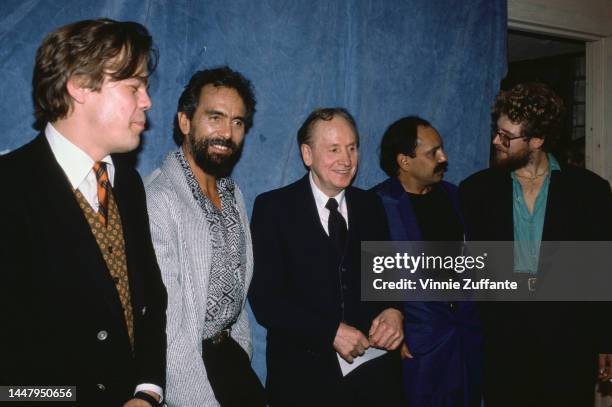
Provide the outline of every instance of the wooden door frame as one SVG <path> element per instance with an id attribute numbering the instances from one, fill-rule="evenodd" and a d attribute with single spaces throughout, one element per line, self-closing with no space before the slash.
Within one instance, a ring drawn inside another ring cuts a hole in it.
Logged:
<path id="1" fill-rule="evenodd" d="M 572 16 L 565 11 L 523 0 L 508 0 L 508 29 L 547 35 L 583 41 L 586 43 L 586 83 L 585 116 L 585 163 L 587 168 L 612 182 L 612 39 L 609 32 L 612 23 L 604 17 Z"/>

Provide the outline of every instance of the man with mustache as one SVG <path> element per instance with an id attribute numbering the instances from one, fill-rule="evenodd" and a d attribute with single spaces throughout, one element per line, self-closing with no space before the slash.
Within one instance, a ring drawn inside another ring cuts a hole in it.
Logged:
<path id="1" fill-rule="evenodd" d="M 252 126 L 256 102 L 251 82 L 228 66 L 196 72 L 180 96 L 175 120 L 174 139 L 180 147 L 167 155 L 160 168 L 153 173 L 147 186 L 147 200 L 154 246 L 168 293 L 168 354 L 166 399 L 169 406 L 265 406 L 263 388 L 250 365 L 251 337 L 246 307 L 246 298 L 252 273 L 253 263 L 249 225 L 243 197 L 239 188 L 229 176 L 240 155 L 245 135 Z"/>
<path id="2" fill-rule="evenodd" d="M 350 186 L 357 170 L 359 139 L 355 120 L 344 108 L 325 108 L 312 111 L 298 131 L 297 139 L 303 162 L 310 171 L 298 181 L 282 188 L 259 195 L 254 205 L 252 228 L 256 263 L 250 298 L 255 316 L 267 329 L 267 389 L 272 407 L 297 406 L 375 406 L 398 407 L 403 405 L 400 383 L 401 374 L 398 348 L 402 341 L 402 315 L 397 304 L 360 301 L 360 241 L 388 240 L 388 233 L 384 210 L 376 194 Z"/>
<path id="3" fill-rule="evenodd" d="M 381 197 L 389 222 L 392 241 L 464 241 L 464 228 L 456 186 L 442 180 L 448 165 L 448 157 L 444 151 L 442 138 L 429 122 L 419 117 L 411 116 L 401 119 L 390 125 L 383 136 L 380 149 L 380 165 L 390 178 L 374 187 L 374 191 Z M 481 342 L 479 317 L 475 305 L 469 302 L 413 302 L 404 302 L 404 320 L 405 342 L 402 349 L 404 376 L 404 389 L 410 406 L 421 407 L 470 406 L 480 406 L 480 382 Z"/>
<path id="4" fill-rule="evenodd" d="M 470 239 L 476 241 L 514 241 L 513 276 L 523 278 L 529 291 L 536 292 L 543 272 L 554 277 L 555 270 L 546 269 L 539 243 L 543 241 L 612 241 L 612 199 L 609 182 L 591 172 L 558 162 L 550 151 L 560 131 L 564 109 L 562 100 L 546 84 L 525 82 L 499 94 L 493 109 L 494 132 L 492 142 L 495 148 L 494 166 L 468 177 L 460 186 L 460 195 Z M 557 302 L 491 302 L 482 304 L 482 318 L 485 344 L 483 381 L 486 406 L 592 406 L 598 362 L 600 380 L 609 380 L 612 345 L 609 323 L 609 306 L 603 303 Z M 576 279 L 580 279 L 580 270 L 576 270 Z"/>
<path id="5" fill-rule="evenodd" d="M 76 402 L 81 406 L 105 406 L 156 407 L 164 394 L 166 345 L 165 326 L 166 295 L 151 242 L 144 190 L 140 177 L 124 154 L 138 148 L 151 102 L 147 90 L 148 78 L 156 63 L 151 36 L 139 23 L 99 19 L 81 21 L 63 26 L 48 34 L 37 51 L 32 83 L 35 115 L 41 133 L 31 142 L 0 159 L 3 194 L 0 200 L 0 278 L 0 385 L 76 386 Z M 62 400 L 61 405 L 73 404 Z"/>

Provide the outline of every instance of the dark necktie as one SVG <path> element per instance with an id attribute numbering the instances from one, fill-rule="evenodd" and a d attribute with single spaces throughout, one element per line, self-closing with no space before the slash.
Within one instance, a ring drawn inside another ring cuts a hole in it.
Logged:
<path id="1" fill-rule="evenodd" d="M 328 229 L 330 238 L 340 254 L 344 253 L 347 236 L 347 225 L 345 220 L 338 210 L 338 202 L 334 198 L 330 198 L 325 207 L 330 211 L 328 221 Z"/>
<path id="2" fill-rule="evenodd" d="M 106 162 L 95 162 L 93 169 L 97 182 L 97 190 L 99 207 L 98 212 L 98 216 L 102 224 L 105 226 L 107 225 L 108 211 L 108 207 L 109 191 L 111 187 L 106 168 Z"/>

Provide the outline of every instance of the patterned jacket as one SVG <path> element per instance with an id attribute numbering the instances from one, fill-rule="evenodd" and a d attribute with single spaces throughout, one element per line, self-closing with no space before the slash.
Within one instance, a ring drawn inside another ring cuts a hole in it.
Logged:
<path id="1" fill-rule="evenodd" d="M 165 400 L 169 407 L 187 407 L 192 406 L 211 407 L 219 405 L 210 386 L 201 356 L 203 335 L 212 252 L 209 225 L 190 189 L 179 161 L 173 150 L 165 158 L 160 168 L 155 170 L 148 178 L 146 191 L 152 238 L 162 275 L 168 294 L 167 323 L 167 378 Z M 249 224 L 242 194 L 236 185 L 234 193 L 245 236 L 247 263 L 245 281 L 245 298 L 252 275 L 253 261 Z M 244 298 L 242 310 L 237 321 L 231 328 L 231 335 L 251 357 L 252 352 L 250 328 Z"/>

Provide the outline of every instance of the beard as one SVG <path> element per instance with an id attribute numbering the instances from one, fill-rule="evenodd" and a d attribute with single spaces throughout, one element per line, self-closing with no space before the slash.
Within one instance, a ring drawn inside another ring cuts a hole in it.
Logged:
<path id="1" fill-rule="evenodd" d="M 209 138 L 197 141 L 194 134 L 191 130 L 188 135 L 191 153 L 195 162 L 202 171 L 217 178 L 226 177 L 230 175 L 235 165 L 241 156 L 243 143 L 237 144 L 230 140 L 219 138 Z M 209 153 L 209 146 L 221 146 L 229 148 L 229 154 L 225 155 L 226 154 Z"/>
<path id="2" fill-rule="evenodd" d="M 493 161 L 493 166 L 496 168 L 507 171 L 514 171 L 523 167 L 527 165 L 530 159 L 530 151 L 526 149 L 515 153 L 511 155 L 507 153 L 505 158 L 500 158 L 498 149 L 495 152 L 495 157 Z"/>

